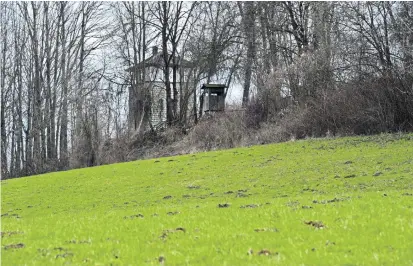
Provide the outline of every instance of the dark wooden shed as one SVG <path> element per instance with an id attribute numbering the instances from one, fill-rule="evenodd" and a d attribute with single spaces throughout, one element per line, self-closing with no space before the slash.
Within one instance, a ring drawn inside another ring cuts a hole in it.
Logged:
<path id="1" fill-rule="evenodd" d="M 226 85 L 224 84 L 203 84 L 201 88 L 203 101 L 203 106 L 201 107 L 204 111 L 205 112 L 211 112 L 224 111 L 225 109 L 225 91 Z"/>

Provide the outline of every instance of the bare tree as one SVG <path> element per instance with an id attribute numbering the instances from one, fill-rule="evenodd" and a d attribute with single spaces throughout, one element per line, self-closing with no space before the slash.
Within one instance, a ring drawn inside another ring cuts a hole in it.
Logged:
<path id="1" fill-rule="evenodd" d="M 2 179 L 6 177 L 8 173 L 7 150 L 7 138 L 6 127 L 5 112 L 7 101 L 9 101 L 8 96 L 8 89 L 6 89 L 6 59 L 7 51 L 8 29 L 7 21 L 9 16 L 7 9 L 6 3 L 2 2 L 0 5 L 0 11 L 2 15 L 0 23 L 2 24 L 1 28 L 0 35 L 3 40 L 1 50 L 1 65 L 0 63 L 1 71 L 0 83 L 1 89 L 1 109 L 0 113 L 1 133 L 1 173 Z"/>
<path id="2" fill-rule="evenodd" d="M 158 2 L 152 10 L 158 24 L 157 28 L 159 31 L 161 36 L 163 63 L 163 73 L 166 92 L 167 97 L 166 101 L 167 107 L 167 121 L 169 125 L 176 123 L 177 115 L 178 98 L 177 79 L 177 71 L 180 64 L 180 60 L 178 56 L 178 47 L 184 33 L 192 16 L 192 12 L 196 6 L 196 2 L 193 3 L 186 9 L 183 2 Z M 172 69 L 172 82 L 171 80 L 171 76 L 170 69 Z"/>
<path id="3" fill-rule="evenodd" d="M 257 4 L 253 2 L 245 2 L 242 4 L 238 1 L 239 8 L 243 22 L 245 36 L 245 40 L 247 48 L 246 60 L 244 63 L 245 74 L 244 78 L 243 95 L 243 101 L 242 99 L 243 106 L 246 106 L 249 100 L 252 72 L 253 64 L 255 60 L 256 54 L 256 20 Z"/>

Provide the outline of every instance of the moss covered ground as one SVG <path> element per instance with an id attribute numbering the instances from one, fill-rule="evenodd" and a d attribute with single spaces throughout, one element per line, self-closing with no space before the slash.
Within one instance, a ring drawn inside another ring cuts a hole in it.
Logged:
<path id="1" fill-rule="evenodd" d="M 373 136 L 300 141 L 130 162 L 1 181 L 1 265 L 267 265 L 413 265 L 413 134 L 397 134 Z"/>

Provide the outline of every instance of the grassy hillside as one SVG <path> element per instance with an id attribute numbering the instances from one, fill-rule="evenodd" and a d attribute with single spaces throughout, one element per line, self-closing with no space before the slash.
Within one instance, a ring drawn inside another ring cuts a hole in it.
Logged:
<path id="1" fill-rule="evenodd" d="M 413 134 L 301 141 L 133 162 L 49 174 L 5 181 L 1 182 L 1 243 L 2 265 L 140 265 L 144 264 L 189 265 L 413 265 Z"/>

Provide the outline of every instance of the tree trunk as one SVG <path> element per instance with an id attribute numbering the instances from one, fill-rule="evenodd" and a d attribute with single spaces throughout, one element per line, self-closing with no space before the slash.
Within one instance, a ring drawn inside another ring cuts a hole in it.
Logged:
<path id="1" fill-rule="evenodd" d="M 5 118 L 5 110 L 6 100 L 5 89 L 6 83 L 5 85 L 6 69 L 6 60 L 7 42 L 3 41 L 2 49 L 1 70 L 1 78 L 0 82 L 1 88 L 1 108 L 0 112 L 1 136 L 1 178 L 4 179 L 7 177 L 7 173 L 8 167 L 6 151 L 7 145 L 6 123 Z M 1 34 L 2 38 L 7 39 L 7 30 L 1 27 Z"/>
<path id="2" fill-rule="evenodd" d="M 178 113 L 178 97 L 181 97 L 181 95 L 178 96 L 177 81 L 177 77 L 178 63 L 175 54 L 172 54 L 172 77 L 173 97 L 173 114 L 174 118 L 177 118 L 178 117 L 177 113 Z M 177 44 L 176 43 L 172 43 L 173 47 L 172 50 L 176 52 L 176 48 Z M 180 105 L 182 103 L 180 102 L 179 102 Z"/>
<path id="3" fill-rule="evenodd" d="M 79 149 L 79 146 L 83 139 L 83 108 L 83 80 L 85 49 L 85 45 L 86 23 L 86 7 L 87 3 L 82 2 L 82 7 L 81 11 L 82 13 L 82 17 L 79 46 L 80 44 L 79 67 L 76 98 L 76 111 L 75 134 L 75 149 Z"/>
<path id="4" fill-rule="evenodd" d="M 27 19 L 28 26 L 32 28 L 31 33 L 31 42 L 33 55 L 34 65 L 34 74 L 33 91 L 34 95 L 33 104 L 33 123 L 32 127 L 33 139 L 33 153 L 34 173 L 38 173 L 42 171 L 43 157 L 42 150 L 41 137 L 43 128 L 42 121 L 42 115 L 41 111 L 42 103 L 42 97 L 41 99 L 42 90 L 40 77 L 41 73 L 41 65 L 39 55 L 38 28 L 37 19 L 38 21 L 38 10 L 37 3 L 31 2 L 33 14 L 33 26 Z"/>
<path id="5" fill-rule="evenodd" d="M 60 35 L 60 28 L 61 30 L 60 24 L 62 23 L 62 19 L 60 15 L 59 15 L 57 20 L 56 29 L 57 32 L 55 38 L 54 62 L 53 85 L 53 89 L 51 93 L 50 110 L 50 134 L 51 150 L 50 159 L 57 159 L 57 138 L 58 140 L 56 121 L 55 123 L 56 117 L 57 95 L 56 91 L 58 86 L 58 79 L 59 57 Z M 56 4 L 57 6 L 60 4 Z"/>
<path id="6" fill-rule="evenodd" d="M 19 48 L 21 49 L 18 56 L 16 61 L 17 67 L 17 73 L 16 71 L 17 79 L 17 119 L 18 123 L 17 128 L 17 143 L 16 166 L 16 170 L 17 168 L 16 176 L 21 176 L 22 164 L 25 160 L 24 159 L 24 155 L 23 134 L 23 130 L 22 97 L 22 89 L 23 85 L 22 76 L 22 58 L 23 48 Z M 15 40 L 16 44 L 16 51 L 20 51 L 18 49 L 19 46 L 17 41 L 17 36 Z"/>
<path id="7" fill-rule="evenodd" d="M 164 81 L 166 93 L 167 121 L 168 125 L 172 125 L 174 120 L 173 109 L 173 102 L 171 89 L 170 78 L 169 65 L 168 46 L 167 47 L 168 41 L 167 33 L 168 25 L 168 6 L 166 6 L 171 4 L 163 1 L 162 4 L 162 23 L 161 29 L 162 45 L 162 50 L 164 62 L 163 72 L 164 76 Z"/>
<path id="8" fill-rule="evenodd" d="M 251 81 L 252 73 L 252 69 L 254 62 L 256 54 L 256 30 L 255 21 L 256 7 L 254 2 L 244 2 L 245 12 L 243 11 L 242 4 L 238 2 L 241 13 L 243 17 L 243 21 L 244 27 L 245 37 L 247 48 L 247 55 L 246 62 L 244 66 L 244 74 L 243 97 L 242 104 L 244 107 L 248 104 L 250 92 Z"/>
<path id="9" fill-rule="evenodd" d="M 51 78 L 52 72 L 51 63 L 52 59 L 51 52 L 51 46 L 50 42 L 51 36 L 50 32 L 51 30 L 49 20 L 49 13 L 48 9 L 49 7 L 47 2 L 44 2 L 45 28 L 45 32 L 46 36 L 45 38 L 46 60 L 46 99 L 45 114 L 45 118 L 47 133 L 46 137 L 47 139 L 47 146 L 46 155 L 48 159 L 53 157 L 54 144 L 54 140 L 52 138 L 54 131 L 54 129 L 52 134 L 52 121 L 55 118 L 51 116 L 52 110 L 52 83 Z"/>
<path id="10" fill-rule="evenodd" d="M 61 31 L 61 44 L 62 48 L 61 65 L 61 72 L 62 94 L 62 103 L 60 129 L 59 149 L 60 151 L 60 168 L 65 170 L 68 166 L 68 142 L 67 138 L 68 128 L 68 79 L 66 72 L 66 36 L 65 21 L 66 23 L 65 14 L 65 8 L 67 3 L 63 2 L 60 2 L 60 9 Z"/>

